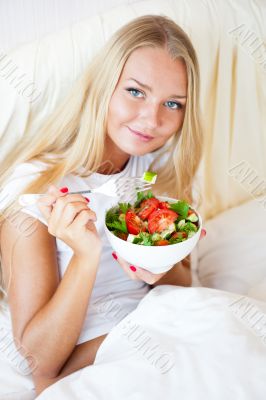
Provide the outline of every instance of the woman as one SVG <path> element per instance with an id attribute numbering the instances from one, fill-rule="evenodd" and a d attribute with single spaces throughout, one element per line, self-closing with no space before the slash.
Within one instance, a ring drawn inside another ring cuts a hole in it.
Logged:
<path id="1" fill-rule="evenodd" d="M 25 138 L 6 159 L 1 168 L 0 186 L 4 188 L 2 193 L 1 248 L 3 283 L 11 313 L 14 339 L 22 355 L 30 354 L 36 362 L 31 372 L 37 393 L 64 376 L 93 363 L 98 348 L 110 330 L 126 315 L 134 309 L 153 284 L 190 285 L 190 271 L 180 263 L 165 274 L 155 275 L 145 270 L 145 266 L 131 266 L 112 251 L 103 234 L 103 209 L 108 207 L 108 197 L 94 194 L 88 199 L 81 195 L 67 194 L 70 191 L 96 187 L 107 180 L 123 176 L 141 176 L 146 169 L 154 170 L 159 174 L 153 194 L 165 194 L 192 202 L 192 183 L 201 157 L 202 137 L 199 115 L 199 75 L 197 59 L 192 45 L 186 34 L 170 19 L 160 16 L 143 16 L 132 21 L 117 31 L 92 62 L 67 98 L 33 139 Z M 18 193 L 47 193 L 36 205 L 19 210 L 16 201 Z M 112 313 L 112 302 L 120 313 Z"/>

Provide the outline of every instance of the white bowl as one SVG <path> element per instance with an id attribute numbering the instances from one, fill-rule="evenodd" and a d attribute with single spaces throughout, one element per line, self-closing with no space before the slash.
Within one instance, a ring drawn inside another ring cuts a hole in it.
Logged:
<path id="1" fill-rule="evenodd" d="M 199 227 L 197 232 L 190 238 L 182 242 L 170 245 L 162 246 L 145 246 L 131 243 L 121 239 L 116 236 L 104 225 L 105 229 L 105 232 L 110 243 L 115 252 L 129 263 L 143 268 L 155 274 L 165 272 L 171 269 L 173 265 L 185 258 L 193 249 L 196 245 L 200 237 L 200 233 L 202 228 L 202 218 L 196 210 L 195 211 L 199 219 Z M 161 196 L 155 196 L 162 201 L 177 202 L 177 199 Z M 117 207 L 117 204 L 113 205 Z"/>

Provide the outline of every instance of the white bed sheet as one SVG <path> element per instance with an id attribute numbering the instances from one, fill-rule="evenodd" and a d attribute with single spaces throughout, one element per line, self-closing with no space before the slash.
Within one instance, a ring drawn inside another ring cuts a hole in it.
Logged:
<path id="1" fill-rule="evenodd" d="M 20 354 L 16 348 L 13 338 L 10 315 L 5 302 L 1 301 L 0 306 L 0 400 L 32 400 L 36 397 L 30 371 L 25 360 Z"/>
<path id="2" fill-rule="evenodd" d="M 185 288 L 170 286 L 161 286 L 152 290 L 141 302 L 137 309 L 124 319 L 118 326 L 113 329 L 98 351 L 95 364 L 65 378 L 44 391 L 37 400 L 59 399 L 70 400 L 158 400 L 175 400 L 179 398 L 183 400 L 252 400 L 264 400 L 266 389 L 266 371 L 265 367 L 266 351 L 266 303 L 231 293 L 205 288 Z M 260 316 L 260 322 L 255 323 Z"/>

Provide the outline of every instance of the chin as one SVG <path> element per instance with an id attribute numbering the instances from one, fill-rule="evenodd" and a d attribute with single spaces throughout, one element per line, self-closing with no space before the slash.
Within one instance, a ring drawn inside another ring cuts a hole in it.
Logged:
<path id="1" fill-rule="evenodd" d="M 120 148 L 121 150 L 128 154 L 132 156 L 142 156 L 146 154 L 150 153 L 159 149 L 162 145 L 153 146 L 155 145 L 153 144 L 152 146 L 144 143 L 145 144 L 143 144 L 136 146 L 128 144 L 129 145 L 122 148 L 121 146 Z"/>
<path id="2" fill-rule="evenodd" d="M 153 149 L 147 149 L 141 148 L 143 149 L 138 149 L 130 151 L 130 155 L 133 156 L 142 156 L 147 154 L 153 151 Z"/>

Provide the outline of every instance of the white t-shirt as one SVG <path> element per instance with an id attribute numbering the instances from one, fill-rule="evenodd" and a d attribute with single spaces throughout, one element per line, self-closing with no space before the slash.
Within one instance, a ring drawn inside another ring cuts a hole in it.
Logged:
<path id="1" fill-rule="evenodd" d="M 127 276 L 117 261 L 114 260 L 111 254 L 113 250 L 108 241 L 104 231 L 104 224 L 105 210 L 120 200 L 98 193 L 92 193 L 86 196 L 90 199 L 90 207 L 97 215 L 96 227 L 99 234 L 102 239 L 103 246 L 98 270 L 93 290 L 91 294 L 89 305 L 83 327 L 77 343 L 81 343 L 107 333 L 128 314 L 136 308 L 139 302 L 149 290 L 150 286 L 142 281 L 132 280 Z M 158 151 L 142 156 L 131 156 L 124 170 L 119 173 L 111 175 L 106 175 L 95 173 L 87 178 L 82 178 L 71 174 L 62 179 L 57 185 L 59 187 L 68 187 L 70 191 L 84 190 L 97 187 L 109 180 L 127 176 L 142 176 L 143 172 L 149 169 L 149 166 L 157 154 Z M 6 185 L 0 193 L 0 210 L 2 209 L 10 196 L 13 198 L 18 193 L 33 179 L 43 166 L 43 164 L 35 161 L 34 162 L 21 164 L 17 167 Z M 59 239 L 56 239 L 57 249 L 57 255 L 60 278 L 64 275 L 73 253 L 71 248 Z M 37 206 L 26 206 L 22 211 L 36 218 L 46 225 L 47 224 Z M 24 257 L 31 257 L 28 253 Z"/>

